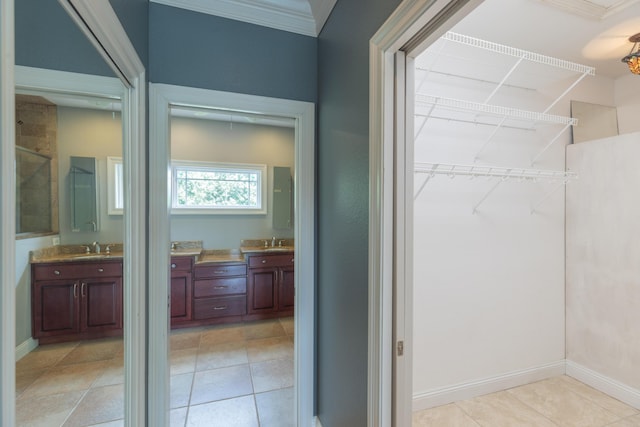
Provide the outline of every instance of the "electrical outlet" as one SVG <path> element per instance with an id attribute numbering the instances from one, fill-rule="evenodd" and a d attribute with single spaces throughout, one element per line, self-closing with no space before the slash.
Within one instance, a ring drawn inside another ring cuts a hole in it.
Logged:
<path id="1" fill-rule="evenodd" d="M 54 237 L 52 237 L 52 243 L 54 246 L 59 245 L 60 245 L 60 237 L 58 236 Z"/>

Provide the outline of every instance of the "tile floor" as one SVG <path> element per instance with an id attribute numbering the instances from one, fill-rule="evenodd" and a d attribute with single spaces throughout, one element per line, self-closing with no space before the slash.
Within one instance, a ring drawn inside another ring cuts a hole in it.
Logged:
<path id="1" fill-rule="evenodd" d="M 413 427 L 551 427 L 640 427 L 640 411 L 639 411 L 568 376 L 558 376 L 550 379 L 479 397 L 413 413 Z"/>
<path id="2" fill-rule="evenodd" d="M 172 331 L 170 356 L 171 366 L 171 427 L 218 427 L 293 427 L 293 317 L 252 323 L 179 330 Z M 91 426 L 112 427 L 123 426 L 124 402 L 123 345 L 121 339 L 106 339 L 41 346 L 17 362 L 16 369 L 18 426 L 43 427 L 82 427 Z"/>

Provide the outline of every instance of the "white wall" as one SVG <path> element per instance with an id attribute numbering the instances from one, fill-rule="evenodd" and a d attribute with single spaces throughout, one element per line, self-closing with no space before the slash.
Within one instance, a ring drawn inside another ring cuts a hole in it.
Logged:
<path id="1" fill-rule="evenodd" d="M 58 106 L 58 148 L 60 228 L 61 244 L 84 244 L 96 241 L 103 243 L 115 243 L 123 241 L 123 215 L 107 215 L 107 157 L 111 156 L 122 157 L 122 127 L 120 114 L 99 110 L 83 109 Z M 98 169 L 98 190 L 99 232 L 71 232 L 69 167 L 70 168 L 70 156 L 91 157 L 96 157 Z"/>
<path id="2" fill-rule="evenodd" d="M 239 248 L 241 239 L 290 238 L 295 234 L 293 228 L 286 230 L 272 228 L 273 166 L 289 166 L 293 177 L 295 163 L 294 154 L 294 129 L 281 127 L 219 122 L 207 120 L 171 117 L 171 158 L 181 160 L 214 161 L 221 162 L 267 164 L 268 168 L 267 207 L 269 212 L 265 215 L 171 215 L 171 240 L 203 240 L 204 248 L 213 249 Z"/>
<path id="3" fill-rule="evenodd" d="M 579 173 L 581 178 L 567 189 L 567 247 L 566 252 L 567 274 L 567 359 L 604 376 L 636 389 L 640 394 L 640 371 L 637 366 L 640 359 L 640 273 L 640 200 L 637 189 L 640 185 L 640 169 L 637 162 L 640 157 L 640 132 L 571 145 L 567 149 L 567 167 Z"/>
<path id="4" fill-rule="evenodd" d="M 472 215 L 473 208 L 496 182 L 480 178 L 457 177 L 435 176 L 414 203 L 414 410 L 465 396 L 452 394 L 451 390 L 471 390 L 473 382 L 484 381 L 491 383 L 483 392 L 508 386 L 503 378 L 525 372 L 550 376 L 550 366 L 562 369 L 565 356 L 564 221 L 564 189 L 555 192 L 531 215 L 531 208 L 559 186 L 558 182 L 503 182 Z M 564 170 L 565 146 L 571 142 L 571 131 L 564 132 L 554 145 L 532 166 L 531 161 L 563 127 L 537 124 L 534 130 L 501 129 L 478 158 L 478 165 Z M 494 129 L 487 126 L 430 120 L 415 144 L 415 161 L 473 164 L 475 155 Z M 536 92 L 504 87 L 491 103 L 542 112 L 570 83 L 571 79 L 563 79 Z M 613 80 L 606 78 L 590 78 L 554 107 L 551 113 L 569 116 L 569 101 L 573 99 L 609 105 L 613 104 Z M 449 86 L 437 82 L 423 87 L 423 92 L 439 91 L 443 96 L 482 101 L 480 84 Z M 424 175 L 416 175 L 416 189 L 422 182 Z"/>
<path id="5" fill-rule="evenodd" d="M 640 131 L 640 102 L 638 96 L 640 93 L 640 76 L 629 73 L 615 80 L 615 105 L 617 106 L 618 116 L 619 134 L 625 134 Z"/>

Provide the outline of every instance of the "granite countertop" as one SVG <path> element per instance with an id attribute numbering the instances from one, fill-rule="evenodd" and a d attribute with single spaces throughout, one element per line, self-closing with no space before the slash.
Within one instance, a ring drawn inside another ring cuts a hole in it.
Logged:
<path id="1" fill-rule="evenodd" d="M 41 249 L 30 252 L 30 263 L 72 262 L 85 261 L 108 260 L 121 260 L 123 256 L 123 248 L 121 243 L 116 244 L 101 244 L 100 246 L 104 249 L 99 253 L 92 252 L 86 253 L 86 245 L 59 245 Z M 107 245 L 111 248 L 110 253 L 105 252 Z"/>
<path id="2" fill-rule="evenodd" d="M 239 262 L 244 263 L 245 261 L 244 255 L 237 249 L 222 249 L 220 250 L 203 250 L 200 254 L 196 261 L 196 265 L 216 264 L 225 263 L 237 263 Z"/>

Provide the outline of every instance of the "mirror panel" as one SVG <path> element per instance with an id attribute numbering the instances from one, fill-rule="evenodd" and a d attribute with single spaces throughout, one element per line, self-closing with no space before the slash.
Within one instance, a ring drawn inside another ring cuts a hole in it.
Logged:
<path id="1" fill-rule="evenodd" d="M 93 157 L 82 157 L 70 156 L 70 168 L 68 178 L 70 186 L 71 218 L 71 232 L 77 232 L 84 231 L 95 232 L 99 231 L 98 224 L 97 193 L 97 174 L 96 159 Z"/>

